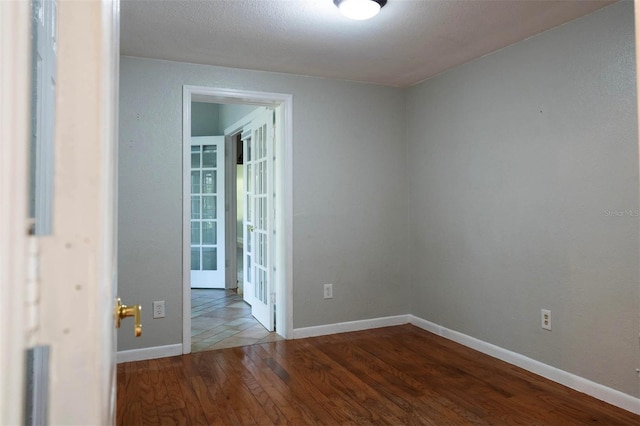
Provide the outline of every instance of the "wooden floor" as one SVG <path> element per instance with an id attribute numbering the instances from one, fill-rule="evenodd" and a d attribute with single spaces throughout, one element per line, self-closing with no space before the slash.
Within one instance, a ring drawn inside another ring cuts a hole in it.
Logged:
<path id="1" fill-rule="evenodd" d="M 591 424 L 614 425 L 640 425 L 640 417 L 444 339 L 410 325 L 289 341 L 281 341 L 154 360 L 120 364 L 118 368 L 117 425 L 161 424 L 220 425 L 316 424 L 337 425 L 391 424 L 475 425 L 576 425 Z"/>

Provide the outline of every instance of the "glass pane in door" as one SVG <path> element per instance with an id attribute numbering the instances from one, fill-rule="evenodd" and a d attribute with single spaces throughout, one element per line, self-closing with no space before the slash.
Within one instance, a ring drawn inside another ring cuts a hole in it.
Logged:
<path id="1" fill-rule="evenodd" d="M 200 249 L 196 247 L 192 247 L 191 250 L 191 270 L 195 270 L 196 271 L 200 270 Z"/>
<path id="2" fill-rule="evenodd" d="M 202 270 L 217 270 L 217 248 L 213 247 L 202 247 Z"/>
<path id="3" fill-rule="evenodd" d="M 199 194 L 200 192 L 200 172 L 198 171 L 192 171 L 191 174 L 191 193 L 194 194 Z"/>
<path id="4" fill-rule="evenodd" d="M 191 199 L 191 219 L 200 219 L 200 196 L 192 196 Z"/>
<path id="5" fill-rule="evenodd" d="M 203 147 L 202 162 L 202 168 L 215 168 L 217 161 L 217 147 L 212 145 L 207 145 Z"/>
<path id="6" fill-rule="evenodd" d="M 194 245 L 199 245 L 200 243 L 200 222 L 196 221 L 192 221 L 191 224 L 191 244 Z"/>
<path id="7" fill-rule="evenodd" d="M 202 172 L 203 174 L 203 182 L 202 193 L 207 194 L 214 194 L 216 191 L 216 170 L 206 170 Z"/>
<path id="8" fill-rule="evenodd" d="M 216 219 L 216 196 L 202 196 L 202 219 Z"/>
<path id="9" fill-rule="evenodd" d="M 191 149 L 191 167 L 194 168 L 200 168 L 200 147 L 198 146 L 192 146 Z"/>
<path id="10" fill-rule="evenodd" d="M 217 245 L 217 227 L 215 221 L 202 221 L 202 245 Z"/>

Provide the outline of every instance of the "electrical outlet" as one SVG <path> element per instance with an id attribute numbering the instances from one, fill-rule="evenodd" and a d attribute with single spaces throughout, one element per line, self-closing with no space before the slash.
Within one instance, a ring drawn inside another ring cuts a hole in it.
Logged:
<path id="1" fill-rule="evenodd" d="M 333 298 L 333 289 L 332 284 L 324 284 L 324 299 L 328 299 Z"/>
<path id="2" fill-rule="evenodd" d="M 541 309 L 541 325 L 542 329 L 548 330 L 551 331 L 551 311 L 546 309 Z"/>
<path id="3" fill-rule="evenodd" d="M 165 316 L 165 301 L 154 301 L 153 304 L 153 317 L 154 319 L 159 318 L 164 318 Z"/>

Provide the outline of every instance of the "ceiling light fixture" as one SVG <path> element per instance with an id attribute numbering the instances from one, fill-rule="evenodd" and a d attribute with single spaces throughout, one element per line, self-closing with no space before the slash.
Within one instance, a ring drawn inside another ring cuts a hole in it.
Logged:
<path id="1" fill-rule="evenodd" d="M 336 5 L 343 15 L 351 19 L 358 20 L 364 20 L 369 19 L 378 14 L 380 10 L 387 2 L 387 0 L 334 0 L 334 4 Z"/>

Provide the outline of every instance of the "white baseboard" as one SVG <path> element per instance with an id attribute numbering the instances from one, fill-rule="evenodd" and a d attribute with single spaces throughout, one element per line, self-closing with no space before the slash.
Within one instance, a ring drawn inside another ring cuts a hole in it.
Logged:
<path id="1" fill-rule="evenodd" d="M 344 322 L 324 325 L 300 328 L 293 329 L 292 339 L 296 339 L 348 332 L 364 330 L 406 324 L 410 323 L 410 315 L 398 315 L 393 316 L 354 321 Z"/>
<path id="2" fill-rule="evenodd" d="M 117 352 L 117 363 L 154 359 L 173 356 L 182 355 L 183 351 L 182 344 L 175 344 L 171 345 L 168 345 L 121 351 Z"/>
<path id="3" fill-rule="evenodd" d="M 425 330 L 511 364 L 598 399 L 636 414 L 640 414 L 640 399 L 565 371 L 489 343 L 439 325 L 412 315 L 408 315 L 410 323 Z"/>

